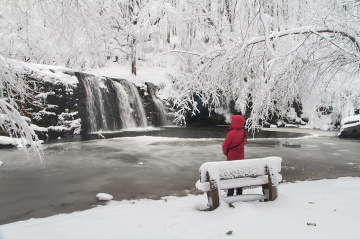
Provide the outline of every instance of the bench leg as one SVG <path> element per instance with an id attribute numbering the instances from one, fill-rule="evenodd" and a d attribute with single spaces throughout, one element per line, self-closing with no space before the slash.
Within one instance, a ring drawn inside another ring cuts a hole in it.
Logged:
<path id="1" fill-rule="evenodd" d="M 219 193 L 217 184 L 215 180 L 210 180 L 210 190 L 211 191 L 207 192 L 208 198 L 208 203 L 209 207 L 208 210 L 211 211 L 219 207 L 220 202 L 219 201 Z"/>
<path id="2" fill-rule="evenodd" d="M 216 181 L 212 179 L 210 179 L 210 176 L 208 172 L 207 171 L 206 177 L 206 181 L 208 181 L 210 185 L 210 191 L 207 192 L 208 203 L 208 207 L 203 211 L 211 211 L 219 207 L 219 196 L 218 187 Z"/>
<path id="3" fill-rule="evenodd" d="M 277 197 L 277 189 L 272 183 L 272 181 L 270 175 L 270 171 L 268 174 L 268 184 L 262 185 L 264 195 L 267 196 L 268 199 L 266 200 L 270 201 L 274 201 Z"/>

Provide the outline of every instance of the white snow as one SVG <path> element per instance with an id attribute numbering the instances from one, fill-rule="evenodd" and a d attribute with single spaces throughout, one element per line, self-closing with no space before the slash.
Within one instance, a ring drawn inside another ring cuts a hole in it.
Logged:
<path id="1" fill-rule="evenodd" d="M 61 131 L 65 131 L 68 129 L 66 127 L 62 126 L 49 126 L 48 129 L 51 130 L 61 132 Z"/>
<path id="2" fill-rule="evenodd" d="M 29 72 L 32 76 L 40 78 L 45 81 L 51 82 L 55 84 L 58 82 L 62 82 L 64 84 L 69 85 L 73 85 L 78 83 L 79 82 L 74 74 L 71 76 L 63 72 L 73 72 L 73 70 L 65 67 L 51 65 L 37 64 L 25 62 L 14 60 L 9 60 L 14 64 L 12 65 L 18 68 L 18 70 Z"/>
<path id="3" fill-rule="evenodd" d="M 209 172 L 211 178 L 217 180 L 221 178 L 236 178 L 241 176 L 248 175 L 256 176 L 263 175 L 266 167 L 270 169 L 275 173 L 281 172 L 281 164 L 282 158 L 278 157 L 265 157 L 267 158 L 248 159 L 237 161 L 238 160 L 230 161 L 209 162 L 202 164 L 199 170 L 201 175 L 201 181 L 204 182 L 206 181 L 206 172 Z"/>
<path id="4" fill-rule="evenodd" d="M 4 165 L 3 164 L 2 160 L 1 162 L 0 160 L 0 166 Z"/>
<path id="5" fill-rule="evenodd" d="M 98 193 L 96 196 L 97 199 L 101 201 L 109 201 L 113 199 L 113 196 L 109 194 L 103 193 Z"/>
<path id="6" fill-rule="evenodd" d="M 354 116 L 346 117 L 341 120 L 341 125 L 340 131 L 338 135 L 338 136 L 341 135 L 342 131 L 343 131 L 348 128 L 359 126 L 360 126 L 360 115 L 356 115 Z"/>
<path id="7" fill-rule="evenodd" d="M 44 132 L 48 132 L 48 129 L 47 128 L 38 126 L 34 124 L 30 124 L 30 127 L 35 131 Z"/>
<path id="8" fill-rule="evenodd" d="M 344 125 L 350 122 L 354 123 L 359 122 L 360 122 L 360 115 L 353 115 L 355 116 L 346 117 L 341 120 L 341 125 Z"/>
<path id="9" fill-rule="evenodd" d="M 115 62 L 107 62 L 107 65 L 105 67 L 97 69 L 89 69 L 86 73 L 92 74 L 99 77 L 105 77 L 125 79 L 135 84 L 136 86 L 146 88 L 145 82 L 149 82 L 153 83 L 157 86 L 163 88 L 158 92 L 156 92 L 157 97 L 161 99 L 168 99 L 169 95 L 173 94 L 170 89 L 171 82 L 168 75 L 178 71 L 178 66 L 173 66 L 171 62 L 173 60 L 169 59 L 168 62 L 163 63 L 158 65 L 150 64 L 143 62 L 138 66 L 137 71 L 137 76 L 130 73 L 131 66 L 117 63 Z M 165 68 L 162 64 L 166 64 Z"/>
<path id="10" fill-rule="evenodd" d="M 0 136 L 0 144 L 7 145 L 13 145 L 17 147 L 18 148 L 23 148 L 25 144 L 25 146 L 30 145 L 29 141 L 27 139 L 23 138 L 13 138 L 5 136 Z M 45 141 L 41 140 L 39 140 L 34 143 L 37 145 L 37 146 L 42 144 Z"/>
<path id="11" fill-rule="evenodd" d="M 133 75 L 130 71 L 131 67 L 128 65 L 121 64 L 114 62 L 108 62 L 107 66 L 102 68 L 89 70 L 86 72 L 97 76 L 103 76 L 113 78 L 120 78 L 125 79 L 131 82 L 140 87 L 145 85 L 145 82 L 151 82 L 158 86 L 165 84 L 168 84 L 167 74 L 175 70 L 170 67 L 165 67 L 167 68 L 162 67 L 150 66 L 144 63 L 138 68 L 137 75 Z"/>
<path id="12" fill-rule="evenodd" d="M 341 133 L 344 129 L 353 127 L 358 126 L 360 125 L 360 122 L 356 122 L 358 123 L 353 123 L 344 125 L 341 127 L 340 131 Z"/>
<path id="13" fill-rule="evenodd" d="M 198 211 L 198 208 L 207 203 L 206 195 L 191 195 L 184 197 L 167 197 L 162 200 L 150 200 L 146 199 L 127 201 L 111 201 L 107 206 L 100 206 L 89 210 L 67 214 L 63 214 L 41 219 L 30 219 L 0 226 L 0 238 L 7 239 L 38 238 L 36 239 L 49 238 L 141 238 L 199 238 L 259 238 L 294 239 L 315 238 L 336 239 L 340 238 L 353 239 L 359 238 L 358 229 L 360 218 L 360 203 L 360 178 L 341 178 L 333 179 L 280 184 L 278 198 L 271 202 L 233 202 L 234 208 L 230 208 L 226 204 L 211 212 Z M 232 235 L 226 235 L 228 231 L 232 231 Z"/>
<path id="14" fill-rule="evenodd" d="M 66 72 L 73 72 L 73 70 L 65 67 L 50 65 L 27 63 L 19 61 L 13 60 L 9 60 L 12 62 L 13 66 L 18 68 L 19 71 L 29 72 L 31 76 L 35 77 L 40 78 L 45 81 L 51 82 L 55 84 L 58 82 L 61 82 L 66 85 L 74 85 L 78 83 L 78 81 L 75 75 L 70 75 L 63 73 Z"/>
<path id="15" fill-rule="evenodd" d="M 18 145 L 18 139 L 16 139 L 9 137 L 4 136 L 0 136 L 0 144 L 5 145 L 14 145 L 14 146 Z"/>

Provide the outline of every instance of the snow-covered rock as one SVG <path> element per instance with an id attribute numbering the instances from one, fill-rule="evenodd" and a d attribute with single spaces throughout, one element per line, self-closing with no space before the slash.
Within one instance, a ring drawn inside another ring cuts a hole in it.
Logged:
<path id="1" fill-rule="evenodd" d="M 98 193 L 96 196 L 97 199 L 101 201 L 109 201 L 113 199 L 113 196 L 109 194 L 103 193 Z"/>
<path id="2" fill-rule="evenodd" d="M 360 115 L 354 115 L 356 116 L 347 117 L 343 118 L 341 122 L 341 127 L 340 131 L 338 135 L 339 138 L 360 138 Z"/>
<path id="3" fill-rule="evenodd" d="M 43 132 L 48 132 L 48 129 L 47 128 L 38 126 L 34 124 L 30 124 L 30 126 L 34 131 Z"/>
<path id="4" fill-rule="evenodd" d="M 360 122 L 360 115 L 356 115 L 354 116 L 346 117 L 341 120 L 341 125 L 349 124 L 354 123 L 356 123 Z"/>

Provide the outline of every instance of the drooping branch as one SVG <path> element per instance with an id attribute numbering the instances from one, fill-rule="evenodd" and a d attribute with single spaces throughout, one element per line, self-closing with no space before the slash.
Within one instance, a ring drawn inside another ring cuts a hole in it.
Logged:
<path id="1" fill-rule="evenodd" d="M 357 52 L 360 52 L 360 39 L 357 39 L 357 37 L 349 33 L 344 29 L 340 28 L 318 27 L 308 26 L 306 27 L 297 28 L 271 33 L 268 37 L 269 39 L 274 40 L 278 38 L 283 37 L 295 35 L 299 35 L 313 33 L 317 34 L 324 33 L 328 33 L 335 34 L 337 33 L 349 39 L 355 44 Z M 265 36 L 260 36 L 258 37 L 253 38 L 246 42 L 246 46 L 263 42 L 267 41 Z M 345 51 L 349 54 L 359 57 L 359 53 L 354 52 L 354 53 L 344 50 L 346 49 L 340 48 Z M 330 40 L 328 39 L 324 37 L 325 39 Z"/>

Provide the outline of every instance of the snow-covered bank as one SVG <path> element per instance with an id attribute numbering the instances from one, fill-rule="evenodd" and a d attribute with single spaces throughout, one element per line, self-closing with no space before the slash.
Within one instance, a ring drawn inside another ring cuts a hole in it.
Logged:
<path id="1" fill-rule="evenodd" d="M 26 140 L 28 139 L 20 138 L 13 138 L 5 136 L 0 136 L 0 148 L 1 150 L 1 146 L 10 146 L 19 148 L 23 148 L 25 146 L 23 145 L 28 146 L 30 145 L 29 141 Z M 34 141 L 35 145 L 39 145 L 43 143 L 45 141 L 40 140 L 38 141 Z"/>
<path id="2" fill-rule="evenodd" d="M 133 201 L 110 202 L 109 205 L 85 211 L 59 215 L 42 219 L 33 219 L 0 226 L 1 239 L 32 238 L 171 238 L 228 238 L 230 233 L 236 238 L 274 238 L 279 239 L 286 238 L 348 238 L 358 238 L 358 227 L 360 220 L 360 214 L 356 213 L 360 210 L 360 178 L 341 178 L 332 180 L 309 181 L 293 183 L 284 183 L 279 185 L 279 198 L 272 202 L 244 202 L 234 203 L 235 209 L 224 205 L 212 212 L 203 212 L 196 209 L 199 205 L 206 203 L 205 195 L 178 197 L 167 197 L 162 200 L 151 200 L 145 199 Z"/>

